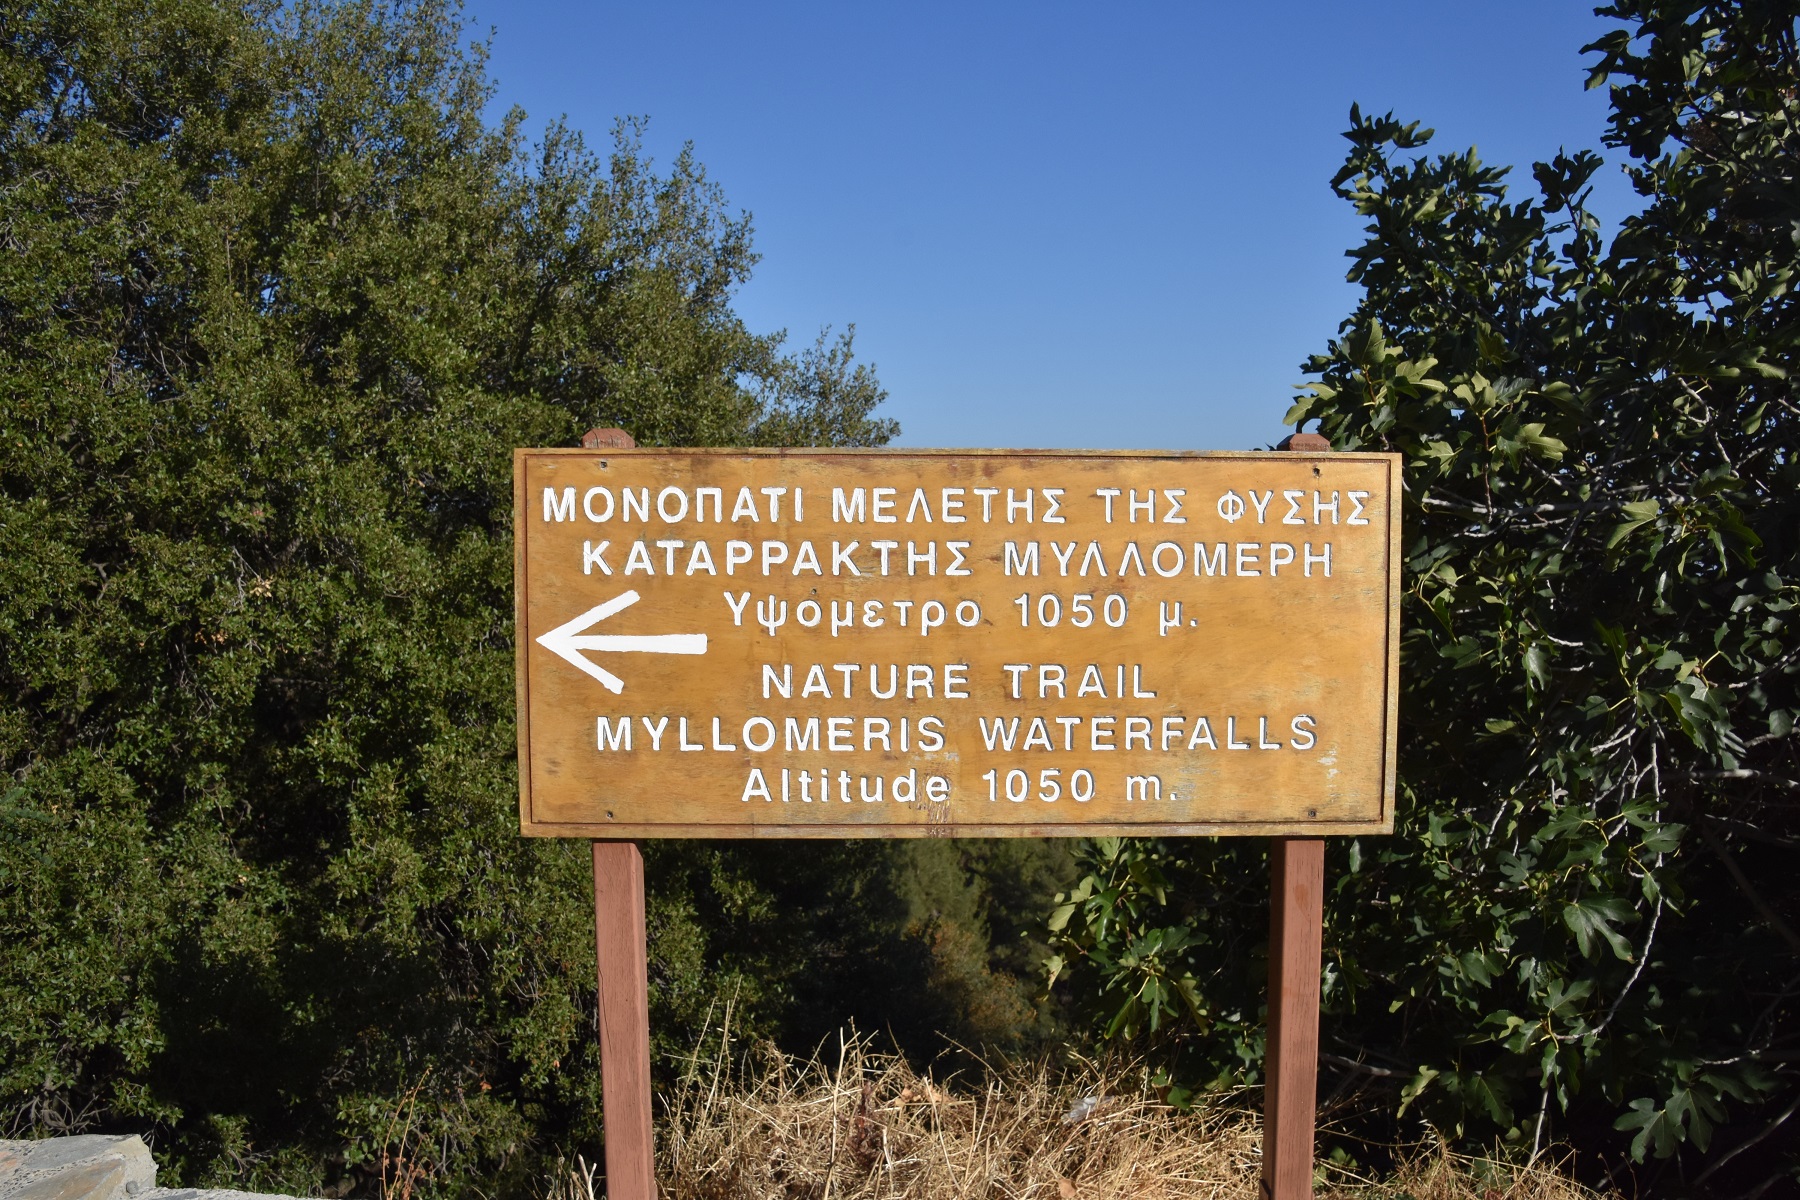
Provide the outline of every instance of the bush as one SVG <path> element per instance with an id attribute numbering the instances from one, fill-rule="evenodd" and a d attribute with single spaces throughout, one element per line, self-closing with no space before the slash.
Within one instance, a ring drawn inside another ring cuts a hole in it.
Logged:
<path id="1" fill-rule="evenodd" d="M 177 1180 L 317 1192 L 405 1171 L 426 1189 L 511 1188 L 537 1176 L 539 1155 L 599 1141 L 588 847 L 517 836 L 511 636 L 510 462 L 515 445 L 570 445 L 591 425 L 624 425 L 644 444 L 882 444 L 895 426 L 871 415 L 884 394 L 843 335 L 792 355 L 738 321 L 729 299 L 754 262 L 747 218 L 733 215 L 690 153 L 658 172 L 627 123 L 605 157 L 558 125 L 528 145 L 518 112 L 489 127 L 484 67 L 444 5 L 85 0 L 12 9 L 0 31 L 0 756 L 10 780 L 0 791 L 0 1129 L 46 1135 L 95 1127 L 145 1132 Z M 676 1031 L 729 982 L 750 1016 L 773 1030 L 856 949 L 903 931 L 853 927 L 859 888 L 892 872 L 877 852 L 747 854 L 698 844 L 653 850 L 657 1022 Z"/>
<path id="2" fill-rule="evenodd" d="M 1800 1028 L 1800 891 L 1790 861 L 1800 838 L 1800 753 L 1793 733 L 1800 665 L 1790 618 L 1800 594 L 1800 408 L 1791 374 L 1800 327 L 1792 286 L 1800 267 L 1800 196 L 1791 167 L 1800 151 L 1800 63 L 1792 5 L 1624 1 L 1601 11 L 1626 24 L 1594 45 L 1593 82 L 1613 84 L 1608 144 L 1625 150 L 1643 206 L 1605 246 L 1585 199 L 1600 158 L 1585 151 L 1534 165 L 1535 196 L 1512 200 L 1498 170 L 1469 153 L 1423 156 L 1430 130 L 1352 110 L 1349 158 L 1333 185 L 1370 222 L 1349 276 L 1365 290 L 1288 419 L 1315 420 L 1337 448 L 1399 451 L 1406 471 L 1399 824 L 1394 838 L 1332 845 L 1323 1045 L 1338 1087 L 1360 1089 L 1382 1122 L 1420 1114 L 1451 1136 L 1537 1147 L 1564 1136 L 1590 1152 L 1635 1161 L 1644 1184 L 1767 1187 L 1800 1171 L 1782 1122 L 1793 1113 Z M 1058 910 L 1066 969 L 1116 1035 L 1160 1031 L 1185 1051 L 1182 1078 L 1202 1080 L 1260 1059 L 1254 955 L 1261 943 L 1262 848 L 1251 845 L 1097 844 L 1085 848 L 1086 879 Z"/>

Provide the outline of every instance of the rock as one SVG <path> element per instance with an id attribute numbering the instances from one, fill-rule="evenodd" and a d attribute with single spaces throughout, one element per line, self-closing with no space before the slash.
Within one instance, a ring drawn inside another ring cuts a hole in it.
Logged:
<path id="1" fill-rule="evenodd" d="M 156 1167 L 147 1145 L 137 1136 L 82 1135 L 31 1142 L 0 1142 L 0 1200 L 133 1200 L 154 1190 Z"/>
<path id="2" fill-rule="evenodd" d="M 134 1159 L 147 1173 L 145 1187 L 154 1186 L 155 1165 L 146 1145 L 139 1136 L 84 1135 L 49 1139 L 35 1145 L 26 1156 L 20 1168 L 22 1172 L 59 1169 L 107 1156 Z"/>
<path id="3" fill-rule="evenodd" d="M 7 1200 L 125 1200 L 125 1168 L 119 1158 L 106 1158 L 56 1171 L 38 1178 L 14 1190 L 3 1193 Z"/>
<path id="4" fill-rule="evenodd" d="M 81 1135 L 32 1141 L 0 1141 L 0 1200 L 295 1200 L 291 1198 L 218 1189 L 164 1188 L 155 1187 L 156 1166 L 147 1146 L 138 1136 Z"/>

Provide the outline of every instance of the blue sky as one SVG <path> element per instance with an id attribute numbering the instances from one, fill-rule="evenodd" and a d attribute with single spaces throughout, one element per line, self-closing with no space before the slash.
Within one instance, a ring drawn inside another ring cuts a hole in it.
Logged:
<path id="1" fill-rule="evenodd" d="M 1604 91 L 1585 92 L 1581 46 L 1610 26 L 1581 4 L 1541 0 L 1262 4 L 882 3 L 557 3 L 550 0 L 469 0 L 470 33 L 491 32 L 497 108 L 524 107 L 533 131 L 560 114 L 602 148 L 617 116 L 649 117 L 648 148 L 664 164 L 687 141 L 735 207 L 752 212 L 762 261 L 736 304 L 750 326 L 808 344 L 822 326 L 856 323 L 858 358 L 876 363 L 905 446 L 1246 449 L 1276 440 L 1305 355 L 1322 348 L 1355 301 L 1342 252 L 1362 239 L 1356 215 L 1329 193 L 1351 101 L 1437 128 L 1434 150 L 1478 148 L 1486 162 L 1515 164 L 1514 184 L 1529 189 L 1528 164 L 1561 148 L 1598 147 L 1607 109 Z M 1609 151 L 1595 207 L 1615 219 L 1633 200 Z"/>

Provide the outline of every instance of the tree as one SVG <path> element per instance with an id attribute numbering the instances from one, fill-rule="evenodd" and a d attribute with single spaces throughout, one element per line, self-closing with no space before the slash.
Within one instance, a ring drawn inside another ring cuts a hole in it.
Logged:
<path id="1" fill-rule="evenodd" d="M 896 427 L 872 414 L 884 395 L 843 334 L 793 356 L 737 319 L 730 298 L 755 261 L 748 218 L 733 216 L 690 152 L 659 173 L 627 123 L 604 158 L 559 125 L 527 144 L 518 112 L 486 125 L 487 76 L 445 4 L 244 0 L 55 0 L 0 12 L 0 661 L 0 1130 L 51 1133 L 99 1127 L 145 1131 L 176 1178 L 315 1193 L 341 1181 L 518 1190 L 547 1153 L 598 1137 L 587 847 L 517 837 L 511 642 L 510 451 L 517 445 L 570 445 L 591 425 L 623 425 L 645 445 L 882 444 Z M 818 983 L 903 934 L 837 916 L 893 872 L 870 851 L 742 853 L 662 846 L 652 908 L 658 1025 L 678 1035 L 735 986 L 750 1029 L 781 1032 L 796 1006 L 790 982 L 810 967 Z"/>
<path id="2" fill-rule="evenodd" d="M 1800 65 L 1792 4 L 1623 0 L 1599 11 L 1625 24 L 1593 45 L 1592 85 L 1612 85 L 1607 145 L 1624 150 L 1642 206 L 1606 245 L 1586 201 L 1599 156 L 1561 153 L 1533 167 L 1537 196 L 1512 200 L 1499 170 L 1469 154 L 1418 156 L 1431 131 L 1351 110 L 1350 155 L 1333 188 L 1370 221 L 1349 275 L 1364 291 L 1288 420 L 1315 420 L 1337 448 L 1400 451 L 1406 474 L 1401 799 L 1396 837 L 1334 846 L 1327 921 L 1326 1048 L 1341 1085 L 1365 1085 L 1391 1116 L 1412 1112 L 1476 1141 L 1497 1133 L 1534 1153 L 1558 1137 L 1641 1162 L 1645 1181 L 1755 1190 L 1800 1170 L 1785 1128 L 1800 1096 L 1800 889 L 1790 862 L 1800 842 L 1800 755 L 1793 732 L 1800 662 L 1792 629 L 1800 551 L 1800 411 L 1791 375 L 1800 323 L 1792 289 L 1800 263 Z M 1206 957 L 1146 953 L 1198 929 L 1156 899 L 1159 886 L 1189 905 L 1243 896 L 1259 852 L 1246 846 L 1089 848 L 1089 878 L 1059 911 L 1068 963 L 1126 1028 L 1169 1019 L 1201 1062 L 1260 1051 L 1241 971 Z M 1195 1028 L 1234 1004 L 1240 1019 Z M 1253 913 L 1234 932 L 1253 942 Z"/>

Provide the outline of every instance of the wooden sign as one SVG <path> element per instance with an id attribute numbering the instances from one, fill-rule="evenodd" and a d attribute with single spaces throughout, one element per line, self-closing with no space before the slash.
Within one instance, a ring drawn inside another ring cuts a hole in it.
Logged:
<path id="1" fill-rule="evenodd" d="M 639 837 L 1372 833 L 1392 830 L 1399 564 L 1398 456 L 1383 454 L 1136 453 L 660 450 L 519 450 L 514 461 L 521 831 L 538 836 Z"/>

